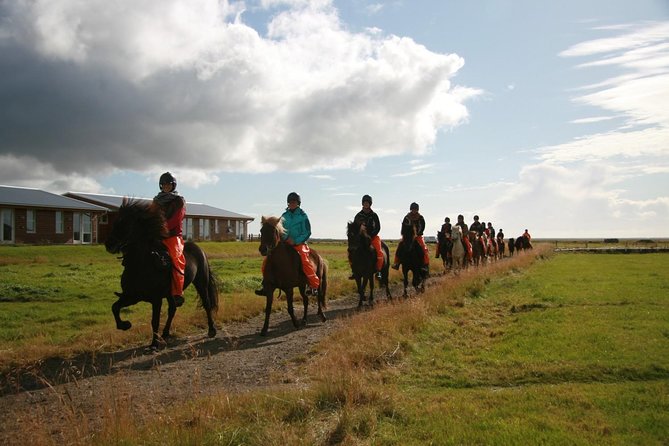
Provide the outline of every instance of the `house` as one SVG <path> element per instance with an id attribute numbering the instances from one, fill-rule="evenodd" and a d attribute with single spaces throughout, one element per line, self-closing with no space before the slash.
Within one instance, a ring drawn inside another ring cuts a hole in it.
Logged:
<path id="1" fill-rule="evenodd" d="M 215 241 L 246 240 L 248 236 L 248 225 L 255 218 L 200 203 L 186 202 L 186 216 L 183 227 L 183 235 L 185 240 L 202 241 Z M 66 192 L 64 196 L 109 209 L 109 213 L 99 223 L 100 243 L 105 241 L 118 214 L 118 210 L 122 203 L 124 197 L 119 195 L 111 195 L 77 192 Z M 128 197 L 137 200 L 151 201 L 153 199 Z"/>
<path id="2" fill-rule="evenodd" d="M 2 230 L 0 234 L 0 243 L 11 243 L 44 244 L 48 243 L 65 244 L 87 244 L 99 242 L 98 225 L 109 210 L 105 206 L 89 203 L 38 189 L 0 185 L 0 220 L 2 224 Z"/>

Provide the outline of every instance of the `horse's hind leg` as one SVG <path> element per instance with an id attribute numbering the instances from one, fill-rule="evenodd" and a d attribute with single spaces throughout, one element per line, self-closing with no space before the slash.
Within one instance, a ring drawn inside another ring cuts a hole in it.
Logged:
<path id="1" fill-rule="evenodd" d="M 302 288 L 298 288 L 299 292 L 302 298 L 303 304 L 303 317 L 301 321 L 301 326 L 303 327 L 307 325 L 307 321 L 308 309 L 309 299 L 305 292 L 306 291 Z"/>
<path id="2" fill-rule="evenodd" d="M 170 303 L 168 307 L 167 317 L 163 331 L 162 336 L 164 341 L 168 339 L 171 335 L 170 334 L 171 324 L 175 315 L 176 311 L 176 306 Z M 158 322 L 159 324 L 160 311 L 159 309 Z"/>

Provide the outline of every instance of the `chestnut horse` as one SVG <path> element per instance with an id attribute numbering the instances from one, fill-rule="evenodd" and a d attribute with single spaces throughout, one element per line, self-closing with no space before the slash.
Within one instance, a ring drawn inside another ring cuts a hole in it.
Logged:
<path id="1" fill-rule="evenodd" d="M 288 307 L 288 312 L 295 328 L 299 328 L 306 325 L 309 299 L 305 292 L 307 284 L 307 279 L 303 271 L 301 261 L 298 254 L 292 246 L 281 239 L 285 231 L 279 217 L 268 217 L 262 216 L 261 221 L 260 242 L 259 251 L 266 259 L 263 265 L 263 291 L 266 297 L 265 320 L 260 335 L 265 336 L 268 330 L 274 292 L 277 288 L 285 293 Z M 320 279 L 320 284 L 317 292 L 318 314 L 322 322 L 327 321 L 322 309 L 326 308 L 325 299 L 327 287 L 327 263 L 314 249 L 310 249 L 310 259 L 315 266 L 316 273 Z M 304 310 L 301 326 L 295 317 L 293 303 L 293 290 L 296 286 L 303 300 Z"/>

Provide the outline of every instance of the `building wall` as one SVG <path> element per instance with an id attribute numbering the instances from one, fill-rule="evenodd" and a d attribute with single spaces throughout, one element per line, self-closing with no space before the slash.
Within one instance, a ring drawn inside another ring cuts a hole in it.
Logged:
<path id="1" fill-rule="evenodd" d="M 18 208 L 14 208 L 14 243 L 21 244 L 70 244 L 74 243 L 74 217 L 75 211 L 67 210 L 61 210 L 63 217 L 63 233 L 56 233 L 56 209 Z M 35 210 L 35 232 L 28 232 L 27 227 L 27 218 L 28 210 Z M 94 218 L 92 219 L 91 226 L 91 237 L 93 244 L 97 239 L 97 230 Z M 85 212 L 79 212 L 80 215 Z"/>

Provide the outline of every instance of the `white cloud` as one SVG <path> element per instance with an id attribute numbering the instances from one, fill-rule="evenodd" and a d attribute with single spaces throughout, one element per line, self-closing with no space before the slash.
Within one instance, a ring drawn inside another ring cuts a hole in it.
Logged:
<path id="1" fill-rule="evenodd" d="M 330 0 L 262 0 L 258 6 L 273 9 L 266 38 L 242 22 L 245 2 L 224 0 L 148 0 L 144 2 L 88 0 L 17 1 L 0 5 L 0 14 L 7 18 L 0 23 L 0 57 L 6 62 L 0 69 L 0 94 L 6 99 L 0 114 L 0 129 L 6 136 L 0 143 L 0 155 L 27 154 L 53 166 L 58 173 L 97 174 L 104 170 L 126 169 L 151 173 L 166 165 L 181 165 L 186 170 L 266 172 L 278 170 L 305 171 L 314 169 L 361 168 L 372 158 L 408 153 L 423 154 L 430 150 L 439 131 L 456 126 L 467 120 L 465 101 L 480 94 L 479 90 L 451 85 L 451 79 L 465 63 L 459 55 L 434 53 L 409 38 L 375 33 L 353 33 L 342 24 Z M 211 184 L 207 179 L 195 180 L 201 184 Z"/>
<path id="2" fill-rule="evenodd" d="M 632 198 L 634 192 L 621 187 L 623 182 L 650 174 L 659 175 L 666 180 L 669 156 L 669 96 L 669 23 L 651 23 L 616 27 L 619 36 L 580 43 L 562 52 L 564 57 L 588 57 L 592 58 L 578 66 L 582 69 L 598 66 L 608 66 L 621 72 L 598 83 L 579 88 L 573 102 L 604 110 L 607 116 L 571 121 L 577 123 L 591 123 L 609 119 L 608 114 L 625 121 L 620 128 L 602 133 L 584 135 L 566 143 L 538 148 L 535 152 L 539 161 L 522 169 L 516 184 L 507 188 L 501 199 L 484 211 L 503 220 L 516 218 L 529 223 L 540 215 L 543 222 L 541 232 L 564 237 L 588 236 L 593 234 L 629 237 L 651 236 L 666 233 L 664 226 L 669 216 L 669 198 L 664 190 L 658 189 L 656 197 Z M 596 222 L 597 228 L 585 227 L 582 222 Z"/>

